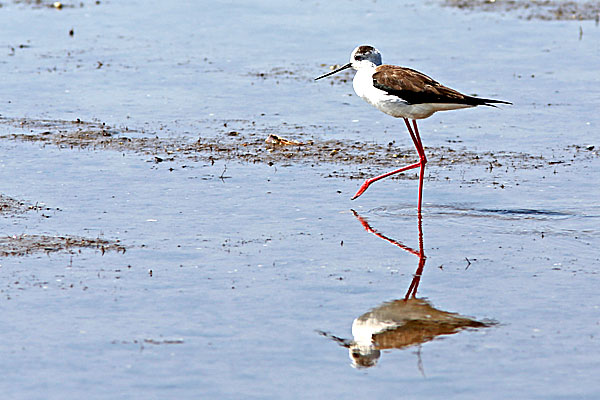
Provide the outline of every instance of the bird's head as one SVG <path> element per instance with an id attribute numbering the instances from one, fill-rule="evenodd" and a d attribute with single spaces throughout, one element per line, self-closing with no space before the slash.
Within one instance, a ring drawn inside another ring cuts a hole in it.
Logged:
<path id="1" fill-rule="evenodd" d="M 367 45 L 363 45 L 355 48 L 352 53 L 350 59 L 350 63 L 354 69 L 359 69 L 362 64 L 367 63 L 373 64 L 377 66 L 381 65 L 382 63 L 381 53 L 375 48 L 371 46 Z"/>
<path id="2" fill-rule="evenodd" d="M 320 76 L 315 79 L 316 80 L 332 75 L 348 68 L 353 68 L 357 70 L 364 67 L 372 67 L 381 65 L 382 63 L 381 55 L 379 51 L 373 47 L 368 45 L 363 45 L 355 48 L 351 54 L 350 58 L 350 62 L 330 72 Z"/>

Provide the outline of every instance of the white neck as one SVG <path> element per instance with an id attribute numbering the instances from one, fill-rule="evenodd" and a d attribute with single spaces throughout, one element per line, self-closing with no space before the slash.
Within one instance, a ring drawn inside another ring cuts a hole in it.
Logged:
<path id="1" fill-rule="evenodd" d="M 357 95 L 362 98 L 368 101 L 367 96 L 367 92 L 373 89 L 372 81 L 372 77 L 376 70 L 376 65 L 370 62 L 363 61 L 357 70 L 357 72 L 353 80 L 353 87 Z"/>

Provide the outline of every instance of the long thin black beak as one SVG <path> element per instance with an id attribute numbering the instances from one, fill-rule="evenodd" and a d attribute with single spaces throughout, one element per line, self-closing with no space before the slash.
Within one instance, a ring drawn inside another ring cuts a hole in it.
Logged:
<path id="1" fill-rule="evenodd" d="M 315 78 L 315 81 L 326 77 L 334 74 L 348 68 L 352 67 L 352 63 L 348 63 L 339 68 L 338 68 L 335 70 Z"/>

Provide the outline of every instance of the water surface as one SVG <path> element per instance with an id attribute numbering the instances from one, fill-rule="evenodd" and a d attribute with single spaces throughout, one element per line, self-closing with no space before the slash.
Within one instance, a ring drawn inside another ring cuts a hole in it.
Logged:
<path id="1" fill-rule="evenodd" d="M 412 148 L 402 123 L 375 110 L 353 95 L 349 81 L 311 81 L 334 63 L 344 63 L 356 44 L 371 43 L 383 52 L 384 61 L 414 67 L 463 92 L 513 101 L 514 106 L 442 113 L 420 123 L 425 148 L 501 153 L 509 152 L 567 160 L 558 164 L 472 165 L 464 160 L 434 163 L 426 172 L 422 226 L 424 263 L 415 297 L 439 311 L 490 324 L 383 350 L 372 368 L 353 368 L 348 350 L 330 337 L 353 341 L 352 322 L 375 309 L 405 298 L 420 264 L 420 257 L 367 231 L 353 210 L 379 234 L 416 251 L 420 250 L 414 178 L 377 182 L 358 201 L 349 200 L 362 181 L 348 178 L 361 171 L 361 165 L 344 164 L 349 173 L 336 175 L 337 161 L 254 163 L 222 158 L 167 157 L 162 149 L 82 147 L 5 138 L 0 141 L 1 194 L 33 207 L 0 215 L 1 235 L 75 236 L 121 243 L 126 252 L 84 248 L 0 258 L 0 322 L 2 327 L 0 385 L 7 398 L 294 398 L 397 397 L 399 392 L 410 398 L 595 398 L 599 396 L 598 367 L 600 304 L 597 297 L 600 235 L 598 134 L 599 30 L 594 21 L 549 21 L 520 19 L 518 15 L 458 10 L 437 3 L 231 2 L 226 5 L 200 2 L 84 2 L 82 6 L 55 8 L 6 1 L 0 9 L 4 52 L 0 59 L 2 90 L 2 133 L 27 133 L 28 126 L 14 127 L 14 120 L 94 121 L 111 125 L 111 135 L 189 141 L 210 137 L 228 144 L 230 130 L 245 135 L 275 133 L 305 141 L 335 139 Z"/>

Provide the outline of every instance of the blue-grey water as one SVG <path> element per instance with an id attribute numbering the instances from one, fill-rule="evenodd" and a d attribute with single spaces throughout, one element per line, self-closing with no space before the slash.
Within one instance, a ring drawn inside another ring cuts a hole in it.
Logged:
<path id="1" fill-rule="evenodd" d="M 599 398 L 600 336 L 600 212 L 599 105 L 600 29 L 594 21 L 526 20 L 512 13 L 483 13 L 443 7 L 437 2 L 190 2 L 129 1 L 69 2 L 61 9 L 4 1 L 0 10 L 0 114 L 1 118 L 101 121 L 121 129 L 136 129 L 139 136 L 212 137 L 226 124 L 261 131 L 298 125 L 301 137 L 359 140 L 412 146 L 401 122 L 379 112 L 353 95 L 351 83 L 312 82 L 332 64 L 345 63 L 356 44 L 371 44 L 382 50 L 384 62 L 411 66 L 460 91 L 512 101 L 515 105 L 440 113 L 419 124 L 425 148 L 459 140 L 459 149 L 544 155 L 567 153 L 572 145 L 583 146 L 571 162 L 538 168 L 429 167 L 424 191 L 423 236 L 427 259 L 417 294 L 438 309 L 493 323 L 490 327 L 464 331 L 400 349 L 385 349 L 374 368 L 352 368 L 348 350 L 318 332 L 350 340 L 353 320 L 387 301 L 404 298 L 418 265 L 419 258 L 366 231 L 351 208 L 380 233 L 417 250 L 416 180 L 379 181 L 357 201 L 349 201 L 360 181 L 326 177 L 335 164 L 272 166 L 231 161 L 153 163 L 151 155 L 89 148 L 79 149 L 0 139 L 0 194 L 32 203 L 44 203 L 50 211 L 0 215 L 0 235 L 70 235 L 117 240 L 128 248 L 125 254 L 90 250 L 0 258 L 0 393 L 6 399 L 145 398 L 293 399 L 316 398 Z M 22 132 L 22 128 L 1 125 L 1 133 Z"/>

